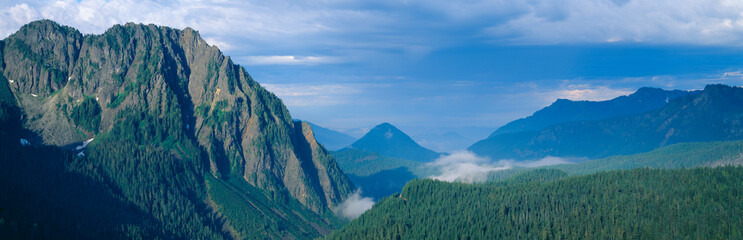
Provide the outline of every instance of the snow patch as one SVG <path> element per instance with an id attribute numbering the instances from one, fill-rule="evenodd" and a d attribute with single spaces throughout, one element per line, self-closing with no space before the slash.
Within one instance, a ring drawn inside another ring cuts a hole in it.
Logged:
<path id="1" fill-rule="evenodd" d="M 39 97 L 38 96 L 37 94 L 31 94 L 31 96 L 35 97 Z"/>
<path id="2" fill-rule="evenodd" d="M 84 149 L 88 144 L 94 140 L 94 138 L 90 138 L 92 139 L 87 139 L 89 140 L 84 141 L 82 145 L 76 147 L 75 149 L 78 150 Z"/>
<path id="3" fill-rule="evenodd" d="M 31 145 L 30 142 L 26 139 L 20 138 L 20 142 L 21 146 L 29 146 Z"/>
<path id="4" fill-rule="evenodd" d="M 389 130 L 385 133 L 385 137 L 388 139 L 391 139 L 393 136 L 393 132 L 392 134 L 391 130 L 387 129 Z"/>
<path id="5" fill-rule="evenodd" d="M 9 80 L 10 83 L 14 83 L 14 80 Z"/>
<path id="6" fill-rule="evenodd" d="M 80 152 L 76 155 L 79 157 L 84 157 L 85 156 L 84 152 Z"/>

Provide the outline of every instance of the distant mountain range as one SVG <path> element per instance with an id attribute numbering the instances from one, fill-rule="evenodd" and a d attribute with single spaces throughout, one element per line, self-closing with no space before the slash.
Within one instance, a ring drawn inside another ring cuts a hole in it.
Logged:
<path id="1" fill-rule="evenodd" d="M 346 134 L 336 131 L 319 126 L 312 123 L 308 122 L 312 128 L 316 138 L 318 142 L 324 146 L 328 150 L 332 151 L 336 151 L 348 146 L 358 140 L 357 139 Z"/>
<path id="2" fill-rule="evenodd" d="M 743 112 L 743 88 L 720 85 L 708 85 L 703 91 L 684 94 L 674 92 L 678 97 L 658 109 L 640 113 L 613 117 L 607 119 L 565 122 L 548 126 L 541 130 L 494 134 L 493 136 L 472 145 L 469 149 L 478 154 L 488 156 L 494 159 L 533 159 L 549 156 L 598 158 L 615 155 L 645 152 L 674 143 L 704 141 L 722 141 L 743 139 L 743 123 L 741 119 Z"/>
<path id="3" fill-rule="evenodd" d="M 513 121 L 499 128 L 488 137 L 493 137 L 502 134 L 521 132 L 536 131 L 541 130 L 549 126 L 561 123 L 579 121 L 600 120 L 620 116 L 635 114 L 657 109 L 663 107 L 670 101 L 682 96 L 699 94 L 699 91 L 690 91 L 674 90 L 670 91 L 657 88 L 651 88 L 646 87 L 638 89 L 635 93 L 626 96 L 622 96 L 606 101 L 575 101 L 564 99 L 559 99 L 550 105 L 536 112 L 531 116 Z"/>
<path id="4" fill-rule="evenodd" d="M 365 151 L 376 152 L 386 156 L 412 160 L 422 162 L 431 161 L 439 157 L 439 154 L 429 149 L 422 147 L 406 134 L 389 123 L 382 123 L 372 129 L 365 135 L 357 141 L 352 144 L 349 148 L 364 150 Z"/>

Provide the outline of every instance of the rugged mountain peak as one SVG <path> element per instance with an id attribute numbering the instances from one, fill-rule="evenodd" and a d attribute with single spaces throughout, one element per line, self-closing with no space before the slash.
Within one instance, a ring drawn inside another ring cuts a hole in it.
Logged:
<path id="1" fill-rule="evenodd" d="M 431 150 L 425 148 L 417 144 L 413 139 L 390 123 L 382 123 L 372 129 L 360 139 L 351 145 L 352 148 L 381 153 L 382 154 L 388 156 L 413 160 L 418 161 L 429 161 L 437 158 L 439 154 Z"/>
<path id="2" fill-rule="evenodd" d="M 335 206 L 352 190 L 352 186 L 325 150 L 320 147 L 309 130 L 293 122 L 289 112 L 277 97 L 260 86 L 246 71 L 201 38 L 198 32 L 189 28 L 182 30 L 159 26 L 129 23 L 112 27 L 100 35 L 83 35 L 71 28 L 62 26 L 46 19 L 28 24 L 2 42 L 0 73 L 9 80 L 9 85 L 25 114 L 25 126 L 39 136 L 37 141 L 48 145 L 67 146 L 101 134 L 106 134 L 120 124 L 142 124 L 137 121 L 155 121 L 152 128 L 161 130 L 155 138 L 167 143 L 175 136 L 185 135 L 206 151 L 210 173 L 220 179 L 240 179 L 267 192 L 268 197 L 288 195 L 319 214 Z M 83 113 L 79 120 L 71 117 L 75 111 Z M 84 105 L 92 111 L 79 110 Z"/>

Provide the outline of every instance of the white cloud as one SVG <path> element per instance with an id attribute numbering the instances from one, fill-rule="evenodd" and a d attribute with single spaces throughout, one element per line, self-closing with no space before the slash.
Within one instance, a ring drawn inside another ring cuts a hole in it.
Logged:
<path id="1" fill-rule="evenodd" d="M 375 203 L 372 198 L 366 197 L 361 196 L 361 190 L 357 189 L 354 193 L 350 194 L 347 199 L 342 202 L 337 208 L 336 211 L 337 214 L 348 219 L 355 219 L 368 210 L 372 207 Z"/>
<path id="2" fill-rule="evenodd" d="M 554 91 L 548 94 L 550 99 L 559 98 L 573 100 L 577 101 L 581 100 L 600 101 L 609 100 L 621 96 L 630 94 L 634 92 L 634 90 L 628 89 L 617 89 L 611 88 L 607 86 L 594 86 L 583 84 L 576 85 L 568 85 L 567 88 Z"/>
<path id="3" fill-rule="evenodd" d="M 282 99 L 285 105 L 290 107 L 295 106 L 328 106 L 348 103 L 353 94 L 359 93 L 361 91 L 350 85 L 344 84 L 273 84 L 263 83 L 262 86 Z"/>
<path id="4" fill-rule="evenodd" d="M 319 64 L 336 63 L 341 62 L 341 58 L 336 57 L 324 56 L 292 56 L 248 56 L 240 58 L 248 65 L 312 65 Z"/>
<path id="5" fill-rule="evenodd" d="M 39 14 L 36 10 L 32 8 L 27 4 L 23 3 L 24 4 L 17 4 L 4 9 L 0 9 L 0 38 L 3 38 L 13 33 L 22 25 L 39 18 Z"/>
<path id="6" fill-rule="evenodd" d="M 215 46 L 221 50 L 224 51 L 232 49 L 233 47 L 232 45 L 224 41 L 222 41 L 216 38 L 208 37 L 203 39 L 207 42 L 208 45 Z"/>
<path id="7" fill-rule="evenodd" d="M 465 182 L 467 183 L 482 182 L 486 180 L 488 173 L 495 171 L 509 169 L 511 165 L 504 165 L 498 166 L 485 157 L 481 157 L 469 151 L 459 151 L 451 153 L 450 155 L 443 155 L 426 166 L 432 167 L 441 173 L 429 178 L 450 182 Z"/>
<path id="8" fill-rule="evenodd" d="M 549 156 L 537 160 L 517 161 L 509 159 L 503 159 L 496 161 L 492 161 L 488 158 L 479 156 L 469 151 L 458 151 L 448 155 L 444 155 L 425 166 L 439 173 L 428 178 L 450 182 L 457 182 L 474 183 L 486 181 L 489 174 L 494 171 L 506 170 L 515 167 L 533 168 L 561 164 L 569 164 L 586 159 L 574 158 L 564 158 Z"/>
<path id="9" fill-rule="evenodd" d="M 204 37 L 224 50 L 239 49 L 253 55 L 256 64 L 313 64 L 334 63 L 340 59 L 315 55 L 319 52 L 335 51 L 339 49 L 349 52 L 345 57 L 353 57 L 350 52 L 369 51 L 378 53 L 393 50 L 413 55 L 425 54 L 438 48 L 474 41 L 490 41 L 523 44 L 539 44 L 637 42 L 661 44 L 741 45 L 743 41 L 743 1 L 717 0 L 567 0 L 558 3 L 552 0 L 518 1 L 500 0 L 448 1 L 425 1 L 417 0 L 394 2 L 330 1 L 311 2 L 284 0 L 262 2 L 221 0 L 191 1 L 73 0 L 10 2 L 0 3 L 0 38 L 4 38 L 29 21 L 44 18 L 53 20 L 79 29 L 85 33 L 101 33 L 116 23 L 151 23 L 179 28 L 191 27 L 201 32 Z"/>
<path id="10" fill-rule="evenodd" d="M 525 161 L 503 160 L 499 160 L 498 163 L 499 165 L 520 167 L 533 168 L 547 166 L 563 164 L 571 164 L 580 161 L 584 161 L 588 159 L 582 158 L 563 158 L 551 156 L 548 156 L 541 159 L 535 160 Z"/>
<path id="11" fill-rule="evenodd" d="M 722 74 L 721 78 L 743 78 L 743 72 L 739 71 L 726 72 Z"/>
<path id="12" fill-rule="evenodd" d="M 486 32 L 495 36 L 512 35 L 514 42 L 547 44 L 558 43 L 640 42 L 649 43 L 669 43 L 715 45 L 740 45 L 741 35 L 743 28 L 743 1 L 671 0 L 644 0 L 622 1 L 568 0 L 560 2 L 561 8 L 542 8 L 540 4 L 550 0 L 535 1 L 530 12 L 501 24 L 488 28 Z M 540 12 L 563 15 L 559 20 L 545 17 Z"/>

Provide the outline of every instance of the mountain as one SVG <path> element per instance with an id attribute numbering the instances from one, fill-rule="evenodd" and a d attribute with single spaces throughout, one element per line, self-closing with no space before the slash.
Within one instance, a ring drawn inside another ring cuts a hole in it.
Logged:
<path id="1" fill-rule="evenodd" d="M 309 123 L 315 134 L 317 141 L 322 144 L 325 149 L 332 151 L 336 151 L 348 146 L 357 140 L 357 139 L 343 133 L 322 127 L 309 122 L 306 123 Z"/>
<path id="2" fill-rule="evenodd" d="M 360 139 L 352 144 L 349 148 L 357 149 L 379 153 L 383 155 L 393 157 L 423 162 L 431 161 L 439 157 L 439 154 L 431 150 L 425 148 L 419 145 L 407 135 L 389 123 L 382 123 L 372 129 Z"/>
<path id="3" fill-rule="evenodd" d="M 183 238 L 199 239 L 208 238 L 317 238 L 341 224 L 332 211 L 350 194 L 354 187 L 327 151 L 316 140 L 310 124 L 294 121 L 280 99 L 260 86 L 244 69 L 203 40 L 195 29 L 180 30 L 152 25 L 132 24 L 116 25 L 100 35 L 84 35 L 74 29 L 46 20 L 29 23 L 0 43 L 0 108 L 0 118 L 3 122 L 3 154 L 4 184 L 0 215 L 11 233 L 40 232 L 49 236 L 80 236 L 84 238 L 97 238 L 99 232 L 106 237 Z M 88 202 L 93 207 L 109 206 L 113 209 L 98 212 L 82 209 Z M 90 192 L 78 190 L 79 186 L 93 186 Z M 100 203 L 77 199 L 103 199 Z"/>
<path id="4" fill-rule="evenodd" d="M 332 153 L 342 170 L 347 173 L 352 182 L 362 190 L 364 195 L 379 199 L 390 195 L 399 192 L 406 183 L 422 175 L 422 167 L 425 162 L 431 161 L 439 157 L 438 153 L 420 146 L 407 135 L 389 123 L 384 123 L 375 127 L 360 139 L 348 147 Z"/>
<path id="5" fill-rule="evenodd" d="M 738 239 L 743 237 L 743 222 L 739 217 L 743 208 L 743 191 L 738 190 L 743 182 L 743 168 L 737 167 L 719 168 L 677 169 L 673 170 L 639 169 L 602 172 L 587 176 L 565 177 L 565 173 L 558 170 L 544 170 L 526 173 L 509 181 L 492 184 L 475 184 L 449 183 L 431 180 L 415 180 L 407 184 L 400 195 L 383 199 L 358 218 L 332 234 L 328 239 L 578 239 Z"/>
<path id="6" fill-rule="evenodd" d="M 493 132 L 489 137 L 510 133 L 533 131 L 538 131 L 555 124 L 567 122 L 593 120 L 598 120 L 650 111 L 663 107 L 670 101 L 683 96 L 699 94 L 699 91 L 666 90 L 655 88 L 644 87 L 639 89 L 634 93 L 627 96 L 622 96 L 606 101 L 575 101 L 564 99 L 559 99 L 549 106 L 542 109 L 527 117 L 510 122 Z"/>
<path id="7" fill-rule="evenodd" d="M 676 98 L 660 109 L 638 114 L 593 121 L 579 121 L 556 124 L 539 131 L 511 133 L 497 135 L 473 144 L 469 149 L 475 153 L 497 159 L 509 158 L 516 159 L 533 159 L 548 156 L 600 158 L 610 156 L 646 152 L 672 143 L 743 140 L 743 122 L 739 119 L 743 114 L 743 88 L 720 85 L 707 85 L 701 93 Z"/>

